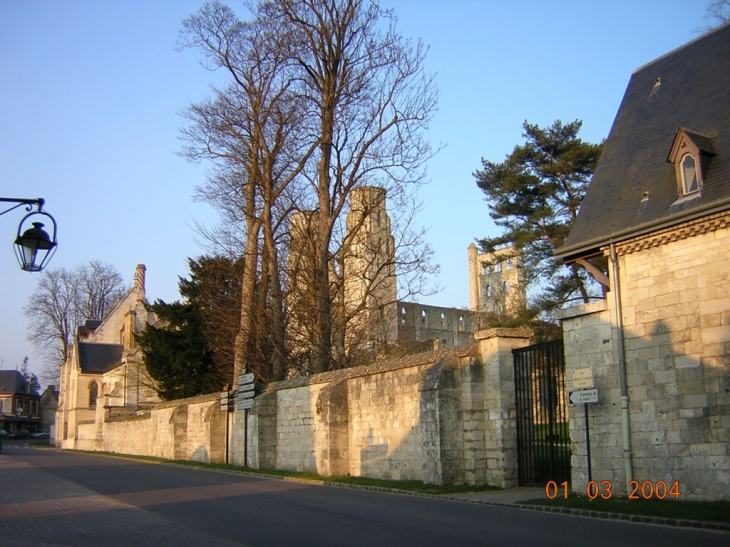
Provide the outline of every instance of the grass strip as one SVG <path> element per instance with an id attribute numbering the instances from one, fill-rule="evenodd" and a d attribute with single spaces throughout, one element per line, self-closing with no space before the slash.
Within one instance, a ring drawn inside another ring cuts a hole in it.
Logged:
<path id="1" fill-rule="evenodd" d="M 644 499 L 636 500 L 630 500 L 617 498 L 605 499 L 598 498 L 591 500 L 586 497 L 582 497 L 556 498 L 552 500 L 544 498 L 525 501 L 519 503 L 525 505 L 537 505 L 603 512 L 657 517 L 680 520 L 691 520 L 721 523 L 730 523 L 730 501 L 700 501 Z"/>
<path id="2" fill-rule="evenodd" d="M 237 473 L 315 481 L 325 483 L 332 483 L 397 490 L 423 494 L 440 495 L 501 490 L 501 488 L 485 484 L 479 485 L 434 485 L 415 480 L 390 480 L 353 476 L 340 476 L 324 477 L 314 473 L 266 469 L 254 469 L 246 467 L 220 463 L 209 463 L 186 460 L 170 460 L 162 458 L 149 456 L 118 454 L 120 453 L 73 450 L 63 450 L 69 452 L 118 457 L 136 460 L 190 467 L 219 470 Z M 46 443 L 39 443 L 35 446 L 54 447 Z"/>

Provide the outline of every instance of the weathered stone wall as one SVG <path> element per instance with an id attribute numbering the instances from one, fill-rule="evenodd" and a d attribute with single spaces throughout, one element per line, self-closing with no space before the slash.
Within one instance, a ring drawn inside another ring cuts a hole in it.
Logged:
<path id="1" fill-rule="evenodd" d="M 633 478 L 638 481 L 664 481 L 671 484 L 678 480 L 683 498 L 730 499 L 730 269 L 730 233 L 726 219 L 718 217 L 686 224 L 617 246 L 620 274 L 626 354 Z M 610 292 L 605 309 L 564 319 L 564 328 L 568 379 L 573 369 L 589 366 L 593 368 L 601 404 L 589 407 L 593 474 L 595 480 L 610 480 L 621 489 L 625 489 L 618 362 L 614 297 Z M 573 487 L 579 489 L 586 483 L 585 450 L 582 404 L 571 407 L 571 437 L 574 444 Z"/>
<path id="2" fill-rule="evenodd" d="M 219 397 L 218 393 L 209 395 L 158 404 L 152 411 L 143 411 L 114 416 L 112 410 L 99 407 L 96 420 L 89 420 L 78 424 L 77 437 L 69 448 L 152 456 L 170 459 L 181 459 L 205 462 L 225 462 L 225 421 L 228 415 L 220 411 Z"/>
<path id="3" fill-rule="evenodd" d="M 232 413 L 230 463 L 258 468 L 272 468 L 315 473 L 325 476 L 350 475 L 399 480 L 413 479 L 431 483 L 488 483 L 509 488 L 517 485 L 515 418 L 512 348 L 525 346 L 531 334 L 528 330 L 492 329 L 476 333 L 477 342 L 468 346 L 440 350 L 317 375 L 270 384 L 255 396 L 253 410 Z M 97 407 L 95 418 L 79 424 L 72 448 L 215 462 L 225 461 L 225 421 L 228 416 L 219 411 L 219 394 L 158 404 L 152 411 L 133 412 L 130 407 Z"/>
<path id="4" fill-rule="evenodd" d="M 470 344 L 475 341 L 474 334 L 483 329 L 486 322 L 486 313 L 456 309 L 398 301 L 397 306 L 398 344 L 438 339 L 444 340 L 446 347 L 453 347 Z"/>
<path id="5" fill-rule="evenodd" d="M 248 464 L 252 467 L 315 472 L 323 476 L 350 475 L 399 480 L 413 479 L 431 483 L 490 483 L 505 487 L 516 486 L 516 441 L 512 349 L 526 345 L 530 332 L 505 329 L 477 332 L 478 343 L 332 372 L 270 384 L 257 396 L 248 421 Z M 243 411 L 237 411 L 233 436 L 233 463 L 243 464 Z"/>

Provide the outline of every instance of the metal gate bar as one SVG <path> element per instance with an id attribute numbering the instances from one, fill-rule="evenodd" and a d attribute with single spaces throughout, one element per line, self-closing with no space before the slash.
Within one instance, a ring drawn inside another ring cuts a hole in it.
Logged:
<path id="1" fill-rule="evenodd" d="M 552 479 L 557 482 L 570 481 L 570 447 L 565 379 L 565 365 L 562 339 L 513 350 L 515 374 L 518 462 L 518 481 L 520 486 L 543 486 Z"/>

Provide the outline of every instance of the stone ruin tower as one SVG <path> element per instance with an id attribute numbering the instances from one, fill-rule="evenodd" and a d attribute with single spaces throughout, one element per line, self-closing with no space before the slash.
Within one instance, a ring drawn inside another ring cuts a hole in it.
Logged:
<path id="1" fill-rule="evenodd" d="M 526 286 L 521 265 L 520 255 L 516 248 L 510 246 L 499 249 L 492 253 L 479 253 L 476 246 L 473 242 L 468 248 L 470 310 L 492 313 L 502 315 L 515 315 L 526 308 Z"/>
<path id="2" fill-rule="evenodd" d="M 384 344 L 391 344 L 397 342 L 397 282 L 395 268 L 395 241 L 391 231 L 390 219 L 386 211 L 386 190 L 378 187 L 362 187 L 352 190 L 350 201 L 350 210 L 346 219 L 347 236 L 343 251 L 345 309 L 348 316 L 353 316 L 347 336 L 348 344 L 376 350 Z"/>

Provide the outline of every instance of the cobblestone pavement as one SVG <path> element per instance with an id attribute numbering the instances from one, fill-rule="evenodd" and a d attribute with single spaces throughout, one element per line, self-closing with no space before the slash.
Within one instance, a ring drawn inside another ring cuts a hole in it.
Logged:
<path id="1" fill-rule="evenodd" d="M 187 526 L 183 526 L 151 511 L 138 508 L 57 477 L 13 456 L 27 450 L 21 445 L 13 445 L 6 442 L 0 455 L 0 547 L 15 547 L 32 545 L 38 547 L 131 547 L 161 547 L 165 546 L 198 547 L 241 547 L 243 543 L 233 542 L 206 534 Z"/>

